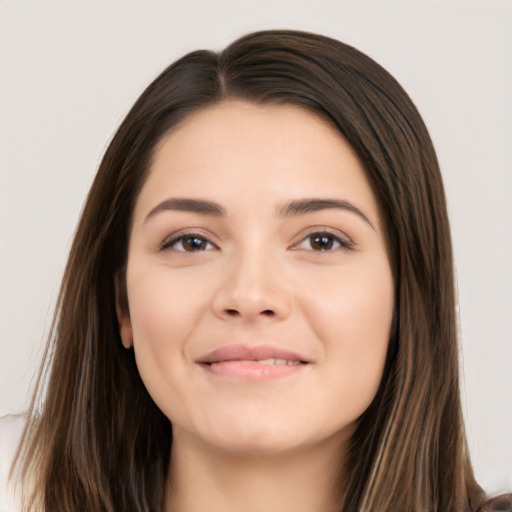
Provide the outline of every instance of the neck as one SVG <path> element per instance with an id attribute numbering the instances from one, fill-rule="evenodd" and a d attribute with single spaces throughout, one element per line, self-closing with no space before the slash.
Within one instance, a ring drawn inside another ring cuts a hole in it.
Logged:
<path id="1" fill-rule="evenodd" d="M 166 512 L 238 512 L 242 510 L 246 512 L 281 512 L 289 510 L 296 512 L 332 512 L 341 510 L 340 480 L 342 460 L 333 460 L 333 453 L 341 453 L 342 446 L 339 440 L 326 441 L 320 446 L 303 448 L 283 453 L 239 453 L 227 452 L 200 442 L 187 442 L 179 436 L 174 436 L 166 493 Z"/>

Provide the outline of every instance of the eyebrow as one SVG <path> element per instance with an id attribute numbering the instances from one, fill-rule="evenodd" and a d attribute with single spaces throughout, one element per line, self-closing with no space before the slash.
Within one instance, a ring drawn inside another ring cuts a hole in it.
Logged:
<path id="1" fill-rule="evenodd" d="M 145 218 L 144 223 L 154 216 L 158 213 L 169 210 L 174 211 L 178 211 L 191 212 L 216 217 L 226 217 L 226 210 L 221 206 L 215 202 L 199 199 L 177 198 L 171 198 L 162 202 L 152 209 Z"/>
<path id="2" fill-rule="evenodd" d="M 339 209 L 351 212 L 357 215 L 372 227 L 372 229 L 375 229 L 366 215 L 357 207 L 346 200 L 315 198 L 308 199 L 294 200 L 278 208 L 279 214 L 284 217 L 306 214 L 328 209 Z"/>
<path id="3" fill-rule="evenodd" d="M 374 229 L 375 229 L 367 217 L 361 210 L 351 203 L 345 200 L 318 198 L 305 198 L 307 199 L 294 200 L 277 207 L 278 216 L 286 217 L 296 216 L 311 213 L 328 209 L 339 209 L 351 212 L 357 215 Z M 227 212 L 222 206 L 215 202 L 201 199 L 179 198 L 170 198 L 160 203 L 151 210 L 145 218 L 144 223 L 157 214 L 164 211 L 176 211 L 189 212 L 216 217 L 226 217 Z"/>

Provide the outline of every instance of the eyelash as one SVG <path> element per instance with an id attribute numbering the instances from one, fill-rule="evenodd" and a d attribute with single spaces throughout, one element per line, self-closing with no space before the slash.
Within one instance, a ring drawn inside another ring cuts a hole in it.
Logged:
<path id="1" fill-rule="evenodd" d="M 331 232 L 323 230 L 324 231 L 316 231 L 309 234 L 304 238 L 294 247 L 298 249 L 304 249 L 298 246 L 304 243 L 309 240 L 310 249 L 305 250 L 312 250 L 316 252 L 331 252 L 339 250 L 344 250 L 351 249 L 353 245 L 351 241 L 346 238 L 341 237 Z M 327 239 L 330 246 L 326 249 L 322 249 L 316 250 L 312 248 L 312 244 L 315 237 L 317 240 L 321 238 Z M 338 244 L 338 246 L 333 248 L 332 245 L 334 244 Z"/>
<path id="2" fill-rule="evenodd" d="M 351 249 L 353 245 L 351 241 L 324 230 L 325 231 L 316 231 L 309 234 L 293 247 L 297 249 L 311 250 L 315 252 L 332 252 L 338 250 L 344 250 Z M 180 234 L 164 241 L 160 246 L 160 250 L 173 249 L 179 252 L 201 252 L 218 248 L 204 236 L 197 233 L 186 233 Z M 313 249 L 312 244 L 315 237 L 318 241 L 321 238 L 327 240 L 328 248 L 321 248 L 317 250 Z M 185 249 L 184 244 L 185 240 L 200 242 L 201 246 L 191 250 Z M 303 244 L 309 239 L 309 249 L 304 247 L 298 247 Z M 212 246 L 210 249 L 205 249 L 204 244 Z M 181 250 L 175 247 L 181 242 Z M 333 248 L 332 246 L 338 244 Z"/>
<path id="3" fill-rule="evenodd" d="M 185 240 L 193 240 L 200 241 L 210 245 L 214 248 L 218 248 L 204 236 L 200 234 L 196 233 L 183 233 L 168 239 L 164 240 L 160 246 L 160 250 L 172 249 L 176 250 L 180 252 L 201 252 L 206 249 L 194 250 L 189 250 L 185 249 L 183 244 Z M 176 244 L 181 243 L 182 247 L 181 249 L 176 249 Z"/>

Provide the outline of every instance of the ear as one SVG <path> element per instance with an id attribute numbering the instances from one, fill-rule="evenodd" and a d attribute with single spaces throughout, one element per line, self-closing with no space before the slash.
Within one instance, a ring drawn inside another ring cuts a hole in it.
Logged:
<path id="1" fill-rule="evenodd" d="M 133 345 L 133 332 L 129 312 L 126 284 L 125 269 L 122 269 L 115 273 L 114 283 L 115 289 L 116 311 L 117 318 L 120 336 L 123 345 L 126 349 L 130 349 Z"/>

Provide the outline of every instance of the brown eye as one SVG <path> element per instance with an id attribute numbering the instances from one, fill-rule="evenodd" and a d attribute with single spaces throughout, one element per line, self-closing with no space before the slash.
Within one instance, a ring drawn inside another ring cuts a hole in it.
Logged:
<path id="1" fill-rule="evenodd" d="M 188 236 L 182 238 L 182 245 L 185 251 L 191 252 L 194 251 L 202 251 L 206 249 L 209 243 L 204 239 L 196 236 Z"/>
<path id="2" fill-rule="evenodd" d="M 183 235 L 164 242 L 160 248 L 161 250 L 172 249 L 181 252 L 200 252 L 214 249 L 216 247 L 205 238 L 199 235 L 193 234 Z"/>
<path id="3" fill-rule="evenodd" d="M 316 232 L 310 234 L 299 243 L 296 247 L 297 249 L 310 250 L 318 252 L 329 252 L 341 249 L 348 249 L 352 247 L 352 243 L 347 239 L 335 235 L 329 232 Z"/>
<path id="4" fill-rule="evenodd" d="M 335 242 L 333 235 L 323 234 L 317 234 L 310 237 L 310 245 L 313 250 L 323 251 L 332 249 Z"/>

